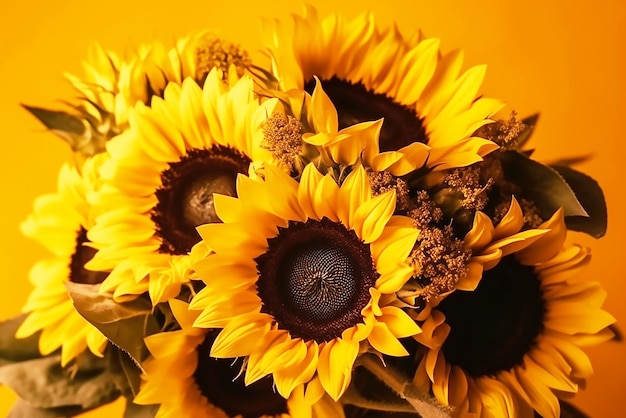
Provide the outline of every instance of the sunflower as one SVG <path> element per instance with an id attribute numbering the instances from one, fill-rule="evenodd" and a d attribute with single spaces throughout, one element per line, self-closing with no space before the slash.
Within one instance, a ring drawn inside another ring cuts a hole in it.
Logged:
<path id="1" fill-rule="evenodd" d="M 133 297 L 148 291 L 154 304 L 178 295 L 182 283 L 189 281 L 190 251 L 200 239 L 195 226 L 219 220 L 213 208 L 213 193 L 236 195 L 235 182 L 237 173 L 247 173 L 251 162 L 273 159 L 271 154 L 259 146 L 262 136 L 261 125 L 277 102 L 270 100 L 261 105 L 252 92 L 253 80 L 247 75 L 229 86 L 222 81 L 222 71 L 215 69 L 209 73 L 203 89 L 192 79 L 186 79 L 181 86 L 171 83 L 166 87 L 163 98 L 154 98 L 150 107 L 139 104 L 132 116 L 130 130 L 110 141 L 107 146 L 112 158 L 102 167 L 103 185 L 94 200 L 101 214 L 88 234 L 98 252 L 87 266 L 92 269 L 112 272 L 102 284 L 102 291 L 111 291 L 118 300 Z"/>
<path id="2" fill-rule="evenodd" d="M 584 280 L 577 275 L 590 259 L 589 252 L 578 245 L 565 246 L 565 228 L 562 211 L 558 211 L 552 219 L 539 227 L 551 230 L 524 248 L 510 251 L 484 272 L 475 290 L 454 292 L 439 302 L 422 325 L 423 333 L 414 337 L 429 349 L 418 366 L 415 381 L 422 390 L 429 391 L 443 404 L 455 406 L 458 416 L 516 416 L 533 417 L 533 409 L 545 418 L 561 416 L 558 397 L 575 393 L 592 372 L 589 360 L 579 347 L 608 340 L 612 335 L 608 327 L 615 319 L 600 308 L 606 294 L 598 283 Z"/>
<path id="3" fill-rule="evenodd" d="M 88 347 L 96 356 L 101 356 L 108 341 L 100 332 L 76 311 L 65 287 L 67 281 L 86 284 L 97 284 L 103 281 L 107 273 L 86 270 L 83 265 L 93 256 L 94 250 L 87 245 L 86 231 L 93 225 L 91 208 L 87 201 L 87 194 L 97 189 L 99 183 L 97 169 L 106 157 L 102 154 L 86 161 L 80 171 L 77 167 L 67 164 L 61 168 L 58 180 L 58 189 L 56 193 L 39 197 L 34 203 L 34 211 L 21 226 L 23 234 L 43 244 L 55 256 L 37 262 L 30 271 L 29 278 L 35 287 L 23 308 L 28 315 L 17 331 L 16 338 L 25 338 L 40 330 L 39 349 L 44 356 L 62 347 L 61 364 L 65 365 Z"/>
<path id="4" fill-rule="evenodd" d="M 248 53 L 235 44 L 218 38 L 207 32 L 200 32 L 178 40 L 173 48 L 168 48 L 162 43 L 143 44 L 122 59 L 113 52 L 106 50 L 98 44 L 92 44 L 88 51 L 87 59 L 83 64 L 84 74 L 81 78 L 67 73 L 66 77 L 79 94 L 79 103 L 76 107 L 86 126 L 85 141 L 96 142 L 96 147 L 102 147 L 105 142 L 128 128 L 130 111 L 138 101 L 149 106 L 153 96 L 162 97 L 167 83 L 181 84 L 185 78 L 190 77 L 202 85 L 209 71 L 214 67 L 220 68 L 226 75 L 231 65 L 240 77 L 250 63 Z"/>
<path id="5" fill-rule="evenodd" d="M 493 142 L 472 135 L 478 128 L 492 121 L 487 119 L 502 107 L 501 101 L 476 96 L 485 73 L 485 66 L 473 67 L 461 74 L 463 55 L 458 49 L 442 56 L 439 49 L 439 39 L 425 39 L 419 34 L 409 38 L 403 37 L 395 27 L 384 30 L 378 29 L 371 14 L 364 14 L 350 21 L 334 14 L 321 19 L 313 7 L 308 6 L 305 16 L 295 16 L 293 31 L 280 21 L 270 22 L 268 41 L 271 71 L 260 69 L 260 79 L 270 89 L 290 90 L 303 89 L 312 94 L 319 82 L 337 108 L 339 130 L 363 122 L 383 119 L 379 145 L 381 154 L 399 152 L 399 157 L 392 154 L 386 157 L 396 159 L 396 166 L 392 169 L 399 175 L 426 165 L 437 170 L 468 165 L 481 160 L 484 155 L 498 148 Z"/>
<path id="6" fill-rule="evenodd" d="M 360 352 L 370 349 L 393 356 L 403 356 L 409 354 L 398 339 L 420 333 L 419 326 L 399 308 L 386 305 L 381 301 L 401 288 L 414 271 L 406 261 L 418 234 L 411 219 L 393 215 L 395 207 L 395 191 L 373 197 L 365 170 L 358 165 L 339 186 L 331 174 L 322 176 L 312 163 L 304 169 L 299 183 L 273 166 L 267 165 L 264 181 L 239 175 L 237 182 L 239 198 L 215 195 L 216 212 L 223 222 L 200 226 L 198 230 L 203 240 L 216 252 L 195 265 L 196 274 L 207 286 L 192 298 L 190 308 L 201 312 L 193 325 L 204 328 L 222 328 L 211 349 L 211 355 L 218 358 L 245 357 L 247 362 L 245 381 L 251 383 L 271 373 L 279 393 L 287 398 L 302 384 L 307 384 L 307 391 L 322 389 L 336 400 L 343 394 L 350 382 L 353 364 Z"/>
<path id="7" fill-rule="evenodd" d="M 311 401 L 311 392 L 305 396 L 303 387 L 298 388 L 287 400 L 274 391 L 272 379 L 268 376 L 250 385 L 245 385 L 243 381 L 241 360 L 235 361 L 211 358 L 209 352 L 217 334 L 217 330 L 210 330 L 191 327 L 199 313 L 187 309 L 188 304 L 173 298 L 169 303 L 173 313 L 181 328 L 180 330 L 160 333 L 149 336 L 144 340 L 152 355 L 143 365 L 145 370 L 142 387 L 133 401 L 138 404 L 161 404 L 155 417 L 208 418 L 251 417 L 343 417 L 343 408 L 326 396 Z"/>

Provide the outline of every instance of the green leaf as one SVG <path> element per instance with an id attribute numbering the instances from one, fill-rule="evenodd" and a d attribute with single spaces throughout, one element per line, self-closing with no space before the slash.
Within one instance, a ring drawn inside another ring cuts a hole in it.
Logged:
<path id="1" fill-rule="evenodd" d="M 153 418 L 158 410 L 160 405 L 139 405 L 132 402 L 132 399 L 127 399 L 126 407 L 123 418 Z"/>
<path id="2" fill-rule="evenodd" d="M 502 164 L 505 179 L 518 186 L 521 190 L 522 196 L 533 201 L 537 207 L 540 216 L 544 219 L 548 219 L 562 206 L 566 217 L 585 217 L 589 216 L 577 198 L 576 194 L 561 175 L 556 170 L 531 159 L 517 151 L 503 151 L 496 153 Z"/>
<path id="3" fill-rule="evenodd" d="M 522 120 L 525 126 L 524 131 L 520 132 L 515 140 L 515 146 L 519 149 L 523 147 L 528 141 L 532 135 L 539 118 L 539 113 L 536 113 Z"/>
<path id="4" fill-rule="evenodd" d="M 570 403 L 562 400 L 559 400 L 561 411 L 560 418 L 589 418 L 591 417 Z M 533 415 L 537 418 L 542 418 L 536 411 Z"/>
<path id="5" fill-rule="evenodd" d="M 0 322 L 0 359 L 6 360 L 10 362 L 16 362 L 33 359 L 41 357 L 38 346 L 40 331 L 27 338 L 23 339 L 19 339 L 15 338 L 16 331 L 25 319 L 28 314 L 22 314 L 7 320 Z"/>
<path id="6" fill-rule="evenodd" d="M 141 381 L 140 377 L 141 373 L 140 369 L 129 355 L 118 347 L 116 346 L 111 346 L 107 352 L 107 356 L 109 357 L 109 370 L 116 378 L 117 386 L 124 394 L 129 395 L 136 396 L 139 391 Z"/>
<path id="7" fill-rule="evenodd" d="M 589 176 L 570 167 L 559 165 L 550 166 L 559 173 L 569 185 L 584 208 L 588 216 L 568 215 L 565 219 L 568 229 L 584 232 L 596 238 L 600 238 L 606 234 L 608 220 L 607 207 L 603 192 L 598 183 Z"/>
<path id="8" fill-rule="evenodd" d="M 548 162 L 548 166 L 556 166 L 554 165 L 563 166 L 571 166 L 579 164 L 589 160 L 595 156 L 592 154 L 580 154 L 572 156 L 560 158 L 556 160 Z"/>
<path id="9" fill-rule="evenodd" d="M 30 106 L 22 104 L 22 107 L 34 116 L 49 129 L 53 131 L 61 131 L 73 135 L 82 136 L 85 131 L 85 127 L 81 119 L 74 115 L 62 111 L 58 111 L 37 107 Z"/>
<path id="10" fill-rule="evenodd" d="M 567 401 L 560 400 L 561 410 L 561 418 L 590 418 L 588 415 L 570 403 L 566 402 Z"/>
<path id="11" fill-rule="evenodd" d="M 19 399 L 12 407 L 7 416 L 7 418 L 48 418 L 69 417 L 77 415 L 86 411 L 80 407 L 75 406 L 54 408 L 40 408 L 32 406 L 31 404 L 21 399 Z"/>
<path id="12" fill-rule="evenodd" d="M 128 354 L 137 365 L 141 368 L 141 363 L 148 355 L 148 351 L 143 341 L 144 337 L 160 330 L 160 325 L 152 313 L 151 302 L 142 296 L 130 302 L 120 303 L 116 302 L 111 294 L 98 293 L 99 285 L 90 285 L 68 282 L 66 285 L 75 307 L 80 314 L 97 328 L 113 343 Z"/>
<path id="13" fill-rule="evenodd" d="M 60 366 L 60 354 L 11 364 L 0 367 L 0 383 L 8 386 L 21 398 L 30 404 L 34 408 L 54 408 L 75 406 L 83 410 L 90 409 L 112 401 L 120 395 L 113 378 L 104 368 L 89 367 L 90 370 L 78 370 L 74 376 Z"/>

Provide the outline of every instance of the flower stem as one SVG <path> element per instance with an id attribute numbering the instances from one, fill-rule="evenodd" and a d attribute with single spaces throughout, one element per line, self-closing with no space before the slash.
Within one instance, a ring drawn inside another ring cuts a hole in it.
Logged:
<path id="1" fill-rule="evenodd" d="M 452 411 L 451 407 L 439 404 L 435 399 L 419 391 L 412 382 L 403 375 L 394 369 L 383 365 L 377 357 L 369 355 L 363 355 L 360 359 L 360 364 L 381 380 L 401 398 L 405 400 L 424 418 L 450 418 Z"/>

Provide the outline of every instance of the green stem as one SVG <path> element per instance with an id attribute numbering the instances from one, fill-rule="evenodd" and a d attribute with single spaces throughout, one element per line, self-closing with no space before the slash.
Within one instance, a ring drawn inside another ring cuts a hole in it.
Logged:
<path id="1" fill-rule="evenodd" d="M 433 398 L 422 393 L 404 376 L 392 368 L 384 366 L 377 357 L 369 355 L 363 355 L 360 359 L 360 364 L 381 380 L 400 397 L 405 400 L 424 418 L 450 418 L 452 412 L 451 408 L 440 404 Z"/>
<path id="2" fill-rule="evenodd" d="M 350 386 L 347 391 L 343 394 L 341 399 L 342 403 L 354 405 L 365 409 L 389 412 L 404 412 L 406 413 L 415 412 L 413 407 L 409 403 L 404 404 L 383 402 L 367 399 L 351 386 Z"/>

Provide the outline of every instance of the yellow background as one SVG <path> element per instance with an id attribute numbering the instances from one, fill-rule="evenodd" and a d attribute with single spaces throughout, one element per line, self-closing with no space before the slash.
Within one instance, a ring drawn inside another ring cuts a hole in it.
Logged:
<path id="1" fill-rule="evenodd" d="M 396 22 L 404 32 L 421 27 L 427 35 L 441 38 L 444 51 L 460 47 L 466 51 L 466 65 L 488 63 L 488 71 L 483 91 L 486 95 L 503 99 L 523 116 L 540 110 L 542 115 L 531 146 L 537 147 L 536 158 L 547 161 L 558 156 L 593 154 L 594 158 L 578 167 L 596 178 L 604 188 L 609 206 L 609 233 L 600 241 L 579 237 L 594 250 L 594 258 L 586 274 L 603 283 L 608 293 L 606 308 L 616 316 L 626 331 L 626 268 L 620 264 L 625 260 L 624 171 L 623 114 L 626 109 L 626 58 L 624 54 L 626 12 L 623 0 L 567 1 L 530 0 L 514 2 L 501 0 L 443 1 L 406 1 L 325 0 L 317 5 L 323 13 L 337 11 L 351 17 L 364 10 L 372 10 L 381 24 Z M 167 41 L 206 27 L 213 28 L 224 37 L 244 44 L 251 52 L 259 49 L 258 18 L 262 16 L 284 18 L 302 9 L 301 3 L 286 1 L 248 1 L 222 2 L 193 0 L 112 0 L 96 2 L 81 0 L 18 0 L 0 5 L 0 139 L 2 147 L 0 154 L 0 319 L 17 313 L 31 288 L 25 278 L 31 265 L 46 254 L 41 247 L 19 235 L 18 224 L 27 216 L 37 195 L 54 191 L 57 171 L 62 161 L 69 159 L 69 153 L 62 141 L 44 131 L 37 122 L 19 107 L 18 103 L 60 107 L 56 99 L 72 97 L 72 92 L 62 77 L 64 71 L 81 74 L 80 64 L 91 41 L 98 41 L 107 48 L 120 52 L 137 43 L 154 39 Z M 626 373 L 626 344 L 609 343 L 589 350 L 596 374 L 575 402 L 594 417 L 616 417 L 622 415 Z M 0 388 L 0 416 L 5 416 L 15 397 L 5 388 Z M 88 416 L 121 416 L 122 402 Z"/>

